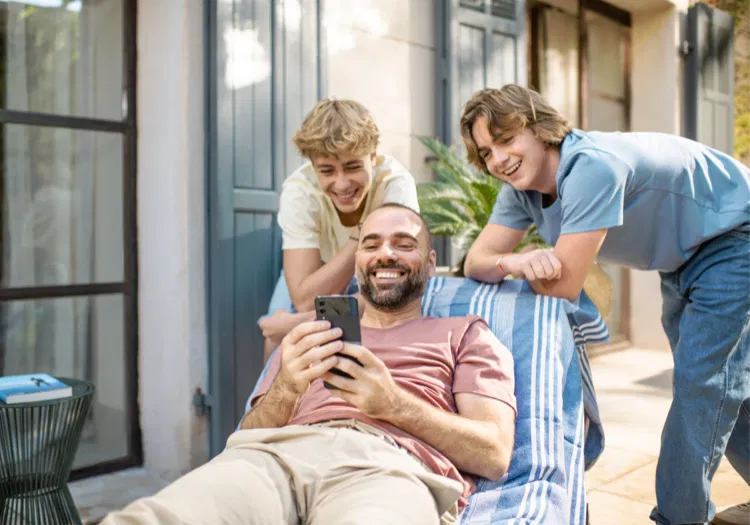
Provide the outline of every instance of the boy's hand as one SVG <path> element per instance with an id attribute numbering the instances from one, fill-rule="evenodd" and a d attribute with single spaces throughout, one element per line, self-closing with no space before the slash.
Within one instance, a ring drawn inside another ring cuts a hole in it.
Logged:
<path id="1" fill-rule="evenodd" d="M 299 313 L 292 313 L 283 309 L 278 309 L 272 314 L 258 321 L 258 324 L 264 337 L 274 342 L 275 346 L 279 346 L 284 337 L 291 332 L 294 327 L 305 321 L 313 321 L 315 318 L 315 311 Z"/>
<path id="2" fill-rule="evenodd" d="M 561 263 L 551 250 L 547 249 L 535 249 L 524 253 L 517 253 L 500 256 L 496 262 L 497 267 L 504 272 L 529 281 L 541 280 L 560 279 L 562 267 Z"/>

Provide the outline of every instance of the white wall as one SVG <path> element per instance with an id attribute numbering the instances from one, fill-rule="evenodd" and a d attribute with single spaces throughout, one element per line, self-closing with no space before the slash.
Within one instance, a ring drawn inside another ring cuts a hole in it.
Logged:
<path id="1" fill-rule="evenodd" d="M 669 8 L 661 11 L 633 15 L 632 23 L 632 93 L 631 120 L 633 130 L 663 131 L 669 133 L 680 133 L 681 97 L 681 59 L 678 53 L 680 42 L 679 12 L 675 9 Z"/>
<path id="2" fill-rule="evenodd" d="M 382 135 L 380 151 L 394 156 L 408 168 L 419 181 L 431 180 L 431 171 L 424 167 L 424 159 L 428 152 L 416 138 L 421 135 L 435 136 L 435 67 L 434 0 L 326 0 L 325 20 L 328 36 L 328 94 L 342 98 L 351 98 L 360 102 L 373 112 Z"/>
<path id="3" fill-rule="evenodd" d="M 195 416 L 191 403 L 192 391 L 199 386 L 205 390 L 207 373 L 205 306 L 206 292 L 204 234 L 205 225 L 204 156 L 204 80 L 203 49 L 204 35 L 202 3 L 189 0 L 158 0 L 138 3 L 138 175 L 139 357 L 140 411 L 146 470 L 167 479 L 173 479 L 207 459 L 207 429 L 203 421 Z"/>

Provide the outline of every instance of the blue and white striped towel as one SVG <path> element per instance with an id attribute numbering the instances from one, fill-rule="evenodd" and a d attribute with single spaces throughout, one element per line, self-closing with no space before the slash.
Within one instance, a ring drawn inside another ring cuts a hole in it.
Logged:
<path id="1" fill-rule="evenodd" d="M 430 281 L 423 302 L 425 316 L 461 316 L 471 313 L 482 316 L 499 339 L 512 351 L 515 361 L 516 393 L 518 407 L 515 446 L 509 472 L 498 483 L 481 479 L 462 516 L 461 525 L 537 524 L 584 524 L 586 503 L 584 468 L 592 465 L 603 449 L 603 436 L 585 347 L 588 343 L 608 340 L 608 331 L 592 302 L 584 295 L 576 302 L 536 295 L 525 281 L 509 280 L 497 285 L 482 284 L 468 279 L 450 278 L 435 278 Z"/>

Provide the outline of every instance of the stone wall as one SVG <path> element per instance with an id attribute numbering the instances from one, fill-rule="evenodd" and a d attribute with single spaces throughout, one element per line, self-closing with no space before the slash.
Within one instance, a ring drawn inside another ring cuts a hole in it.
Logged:
<path id="1" fill-rule="evenodd" d="M 373 112 L 382 135 L 380 152 L 392 155 L 408 168 L 418 181 L 432 180 L 431 171 L 423 165 L 428 152 L 417 139 L 421 135 L 435 136 L 435 8 L 433 0 L 326 0 L 324 17 L 328 38 L 328 94 L 341 98 L 352 98 L 362 103 Z"/>

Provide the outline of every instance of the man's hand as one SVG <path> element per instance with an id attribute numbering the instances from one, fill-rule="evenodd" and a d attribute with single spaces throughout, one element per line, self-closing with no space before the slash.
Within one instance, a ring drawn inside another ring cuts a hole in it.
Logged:
<path id="1" fill-rule="evenodd" d="M 501 271 L 529 281 L 542 280 L 552 280 L 561 278 L 562 269 L 562 265 L 559 259 L 553 254 L 552 250 L 544 249 L 537 249 L 523 253 L 517 253 L 500 256 L 497 260 L 496 264 Z"/>
<path id="2" fill-rule="evenodd" d="M 385 364 L 368 349 L 362 346 L 348 343 L 344 343 L 344 347 L 341 353 L 354 357 L 363 365 L 361 366 L 346 357 L 338 357 L 336 368 L 351 375 L 352 380 L 329 372 L 322 375 L 322 379 L 336 386 L 339 390 L 331 390 L 332 394 L 352 404 L 362 412 L 372 418 L 387 420 L 398 404 L 402 391 L 395 382 Z"/>
<path id="3" fill-rule="evenodd" d="M 342 331 L 339 327 L 331 329 L 330 321 L 314 321 L 300 324 L 293 329 L 283 340 L 279 349 L 281 353 L 281 361 L 278 379 L 284 387 L 288 388 L 294 394 L 301 395 L 306 392 L 311 381 L 321 376 L 337 363 L 337 357 L 332 354 L 342 350 L 343 343 L 336 339 L 342 336 Z"/>
<path id="4" fill-rule="evenodd" d="M 513 408 L 501 401 L 473 394 L 461 393 L 455 395 L 457 406 L 471 407 L 466 416 L 447 411 L 413 395 L 396 384 L 386 365 L 367 348 L 345 342 L 342 353 L 358 359 L 363 367 L 346 357 L 339 357 L 336 368 L 351 375 L 352 380 L 327 371 L 321 378 L 337 387 L 331 393 L 354 406 L 371 418 L 387 421 L 439 450 L 449 458 L 459 469 L 495 480 L 500 479 L 507 469 L 513 445 L 513 436 L 515 417 Z"/>

